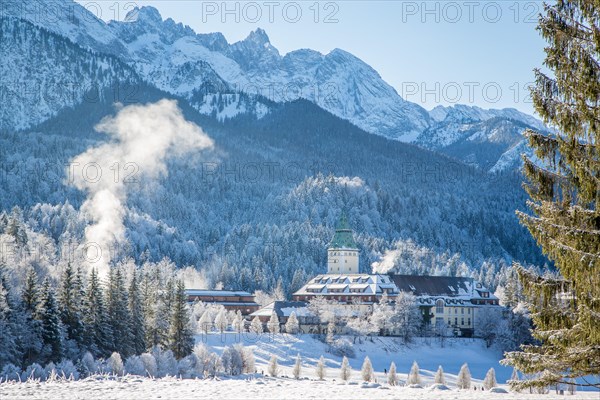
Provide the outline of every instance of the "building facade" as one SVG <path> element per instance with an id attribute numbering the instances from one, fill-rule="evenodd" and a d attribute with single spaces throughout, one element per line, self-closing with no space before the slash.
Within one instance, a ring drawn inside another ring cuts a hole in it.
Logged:
<path id="1" fill-rule="evenodd" d="M 189 303 L 200 302 L 221 305 L 227 310 L 240 311 L 242 315 L 246 316 L 256 311 L 260 308 L 253 295 L 247 292 L 241 291 L 209 290 L 189 289 L 186 292 L 187 298 Z"/>

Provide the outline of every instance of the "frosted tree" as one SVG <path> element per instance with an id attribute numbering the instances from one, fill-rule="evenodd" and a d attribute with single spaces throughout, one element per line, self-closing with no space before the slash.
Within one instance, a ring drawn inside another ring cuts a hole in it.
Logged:
<path id="1" fill-rule="evenodd" d="M 227 329 L 227 317 L 225 309 L 221 309 L 218 313 L 215 319 L 214 323 L 217 330 L 222 333 L 223 332 Z"/>
<path id="2" fill-rule="evenodd" d="M 123 375 L 124 371 L 124 365 L 121 357 L 119 353 L 117 352 L 113 352 L 112 354 L 106 361 L 108 372 L 114 375 Z"/>
<path id="3" fill-rule="evenodd" d="M 134 271 L 131 278 L 128 293 L 128 309 L 130 317 L 131 346 L 134 354 L 142 354 L 146 349 L 146 344 L 145 321 L 143 313 L 143 308 L 141 292 L 138 284 L 139 280 L 137 271 Z"/>
<path id="4" fill-rule="evenodd" d="M 113 341 L 112 332 L 109 324 L 105 306 L 103 292 L 101 287 L 96 269 L 92 269 L 88 282 L 88 287 L 84 301 L 83 317 L 84 327 L 84 342 L 90 351 L 97 356 L 108 356 L 113 348 Z"/>
<path id="5" fill-rule="evenodd" d="M 179 281 L 176 288 L 175 295 L 173 300 L 172 311 L 170 322 L 169 339 L 169 348 L 177 360 L 187 356 L 192 352 L 194 344 L 194 338 L 191 330 L 187 298 L 183 281 Z"/>
<path id="6" fill-rule="evenodd" d="M 221 356 L 221 363 L 224 370 L 226 374 L 233 376 L 238 375 L 242 372 L 243 368 L 243 359 L 238 348 L 229 346 L 226 346 Z"/>
<path id="7" fill-rule="evenodd" d="M 111 268 L 109 275 L 109 280 L 107 294 L 107 304 L 108 320 L 113 337 L 114 349 L 125 358 L 133 353 L 132 341 L 133 337 L 131 330 L 131 326 L 127 295 L 123 274 L 120 268 Z"/>
<path id="8" fill-rule="evenodd" d="M 299 329 L 299 322 L 296 315 L 295 311 L 292 311 L 285 325 L 285 329 L 287 333 L 291 334 L 295 334 L 298 333 Z"/>
<path id="9" fill-rule="evenodd" d="M 362 365 L 361 372 L 361 376 L 364 382 L 370 382 L 374 381 L 374 373 L 372 365 L 370 360 L 368 356 L 365 356 L 365 358 Z"/>
<path id="10" fill-rule="evenodd" d="M 486 374 L 486 375 L 484 379 L 483 385 L 486 390 L 490 390 L 492 388 L 497 386 L 497 384 L 495 372 L 494 368 L 490 368 Z"/>
<path id="11" fill-rule="evenodd" d="M 267 327 L 270 333 L 274 334 L 280 332 L 279 318 L 278 317 L 274 310 L 267 324 Z"/>
<path id="12" fill-rule="evenodd" d="M 301 375 L 302 361 L 300 354 L 297 354 L 297 355 L 293 369 L 293 374 L 294 378 L 298 380 L 299 379 Z"/>
<path id="13" fill-rule="evenodd" d="M 471 374 L 467 364 L 466 362 L 465 364 L 463 364 L 458 374 L 456 383 L 458 388 L 461 389 L 470 389 L 471 385 Z"/>
<path id="14" fill-rule="evenodd" d="M 315 370 L 316 375 L 319 380 L 323 380 L 326 374 L 325 367 L 325 361 L 323 356 L 321 356 L 318 361 L 316 365 Z"/>
<path id="15" fill-rule="evenodd" d="M 263 325 L 258 316 L 256 316 L 252 319 L 250 327 L 250 331 L 254 333 L 260 334 L 264 332 L 263 327 Z"/>
<path id="16" fill-rule="evenodd" d="M 237 310 L 233 322 L 233 327 L 235 331 L 235 332 L 240 333 L 244 331 L 244 320 L 240 311 L 241 310 Z"/>
<path id="17" fill-rule="evenodd" d="M 538 30 L 547 42 L 545 64 L 550 73 L 537 69 L 531 95 L 536 111 L 554 130 L 546 132 L 525 131 L 530 147 L 534 149 L 535 160 L 524 157 L 524 172 L 528 181 L 525 187 L 530 199 L 528 203 L 532 213 L 518 212 L 519 218 L 549 258 L 554 262 L 559 274 L 541 276 L 518 266 L 518 274 L 533 322 L 533 335 L 540 343 L 524 346 L 521 351 L 508 353 L 505 361 L 530 377 L 512 386 L 545 388 L 551 385 L 566 384 L 573 378 L 600 374 L 600 273 L 600 237 L 599 233 L 600 171 L 600 109 L 597 102 L 600 97 L 600 42 L 598 38 L 600 5 L 593 0 L 551 2 L 545 5 L 544 14 L 540 16 Z M 600 381 L 581 384 L 600 388 Z"/>
<path id="18" fill-rule="evenodd" d="M 12 317 L 14 313 L 10 306 L 9 299 L 9 295 L 4 282 L 0 279 L 0 368 L 2 368 L 8 364 L 18 364 L 17 333 L 17 328 L 14 324 Z"/>
<path id="19" fill-rule="evenodd" d="M 70 263 L 68 263 L 62 275 L 58 295 L 58 305 L 60 312 L 60 317 L 63 325 L 66 329 L 66 334 L 69 339 L 74 341 L 79 345 L 83 345 L 83 332 L 82 315 L 81 315 L 83 299 L 81 295 L 83 290 L 79 286 L 80 283 L 75 272 L 73 270 Z"/>
<path id="20" fill-rule="evenodd" d="M 22 319 L 20 347 L 23 353 L 23 365 L 29 365 L 38 360 L 42 348 L 41 329 L 40 321 L 36 317 L 37 310 L 40 299 L 40 292 L 37 280 L 37 275 L 34 268 L 30 268 L 27 273 L 21 295 L 22 313 L 20 313 Z M 5 327 L 0 329 L 3 333 L 0 337 L 4 336 L 4 340 L 10 337 L 9 325 L 6 316 L 12 314 L 0 311 L 0 315 L 4 315 L 4 322 L 0 322 Z M 8 307 L 8 303 L 0 293 L 0 304 L 5 303 L 0 308 Z M 10 343 L 0 343 L 0 348 L 11 349 Z M 2 359 L 0 359 L 0 365 L 2 365 Z M 17 348 L 13 348 L 13 351 Z"/>
<path id="21" fill-rule="evenodd" d="M 342 360 L 340 371 L 340 377 L 343 381 L 347 382 L 350 378 L 352 373 L 352 369 L 346 356 L 344 356 Z"/>
<path id="22" fill-rule="evenodd" d="M 436 374 L 434 378 L 434 383 L 437 384 L 441 384 L 445 385 L 446 383 L 444 372 L 442 366 L 440 365 L 437 370 Z"/>
<path id="23" fill-rule="evenodd" d="M 49 280 L 46 278 L 42 286 L 41 295 L 41 300 L 38 306 L 37 317 L 41 323 L 41 329 L 43 344 L 43 352 L 46 361 L 51 361 L 56 362 L 60 361 L 63 355 L 63 346 L 62 325 L 60 319 L 58 308 Z"/>
<path id="24" fill-rule="evenodd" d="M 410 372 L 409 372 L 406 383 L 408 385 L 420 385 L 421 381 L 419 367 L 416 361 L 413 361 Z"/>
<path id="25" fill-rule="evenodd" d="M 397 386 L 399 381 L 398 378 L 397 373 L 396 366 L 394 362 L 391 362 L 387 378 L 388 384 L 391 386 Z"/>
<path id="26" fill-rule="evenodd" d="M 206 334 L 210 331 L 212 330 L 212 322 L 211 318 L 210 313 L 207 309 L 202 314 L 198 323 L 201 331 L 202 332 Z"/>
<path id="27" fill-rule="evenodd" d="M 279 368 L 278 361 L 276 355 L 272 355 L 269 362 L 268 367 L 268 371 L 271 377 L 276 377 L 278 376 Z"/>
<path id="28" fill-rule="evenodd" d="M 416 302 L 416 298 L 412 293 L 400 292 L 396 299 L 395 305 L 389 317 L 390 321 L 389 323 L 394 331 L 406 342 L 410 342 L 417 334 L 420 328 L 422 317 Z"/>

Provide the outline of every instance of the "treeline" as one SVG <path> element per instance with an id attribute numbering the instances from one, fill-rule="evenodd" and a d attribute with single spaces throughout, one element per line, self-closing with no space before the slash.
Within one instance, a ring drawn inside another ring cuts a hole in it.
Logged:
<path id="1" fill-rule="evenodd" d="M 24 369 L 33 364 L 42 365 L 55 364 L 71 360 L 81 360 L 88 352 L 93 358 L 106 359 L 114 353 L 125 359 L 151 351 L 170 351 L 176 361 L 191 354 L 194 347 L 194 338 L 190 323 L 190 316 L 183 282 L 175 278 L 171 270 L 160 263 L 127 272 L 124 267 L 112 267 L 106 279 L 101 279 L 94 268 L 87 276 L 80 268 L 75 269 L 68 263 L 55 286 L 50 275 L 41 281 L 33 267 L 28 271 L 21 289 L 12 288 L 6 278 L 6 267 L 0 268 L 0 372 L 8 365 Z"/>

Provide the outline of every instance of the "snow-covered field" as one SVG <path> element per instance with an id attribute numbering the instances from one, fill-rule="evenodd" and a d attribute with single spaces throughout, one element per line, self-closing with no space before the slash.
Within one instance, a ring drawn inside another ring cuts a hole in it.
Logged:
<path id="1" fill-rule="evenodd" d="M 578 393 L 574 396 L 561 396 L 552 392 L 547 395 L 523 393 L 493 393 L 480 391 L 482 379 L 490 367 L 495 367 L 500 387 L 509 390 L 505 383 L 512 371 L 497 364 L 501 357 L 498 352 L 486 348 L 482 341 L 474 339 L 456 339 L 448 341 L 442 348 L 436 340 L 421 339 L 408 346 L 403 345 L 393 338 L 376 337 L 353 346 L 357 356 L 350 360 L 353 372 L 350 382 L 346 385 L 339 380 L 340 358 L 329 354 L 327 345 L 309 335 L 241 335 L 229 333 L 197 336 L 197 342 L 203 342 L 218 354 L 228 345 L 239 343 L 253 347 L 256 359 L 257 374 L 201 380 L 182 380 L 174 378 L 152 379 L 134 376 L 116 377 L 94 377 L 74 382 L 46 382 L 0 383 L 0 399 L 28 400 L 83 399 L 121 400 L 140 399 L 262 399 L 409 399 L 413 400 L 464 399 L 600 399 L 600 392 Z M 405 380 L 414 359 L 421 365 L 422 388 L 391 387 L 386 384 L 384 368 L 388 368 L 391 361 L 396 363 L 400 380 Z M 457 373 L 464 361 L 468 363 L 473 377 L 473 384 L 478 390 L 457 390 L 455 384 Z M 360 369 L 365 355 L 370 357 L 376 373 L 377 383 L 365 384 L 360 380 Z M 449 390 L 444 391 L 431 389 L 434 374 L 439 364 L 443 366 Z M 261 375 L 263 370 L 266 374 L 268 361 L 273 354 L 277 356 L 280 367 L 280 377 L 274 378 Z M 321 354 L 325 357 L 327 369 L 326 379 L 322 381 L 317 380 L 314 367 Z M 292 367 L 297 354 L 301 355 L 303 361 L 302 380 L 291 379 Z"/>

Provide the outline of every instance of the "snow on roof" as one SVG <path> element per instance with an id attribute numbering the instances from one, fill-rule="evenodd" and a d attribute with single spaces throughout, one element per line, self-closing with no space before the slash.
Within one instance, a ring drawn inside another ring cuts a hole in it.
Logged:
<path id="1" fill-rule="evenodd" d="M 186 289 L 185 292 L 188 296 L 196 296 L 219 297 L 242 297 L 253 296 L 249 292 L 241 291 L 235 291 L 215 290 L 193 289 Z"/>

